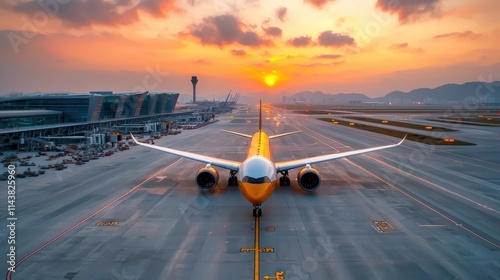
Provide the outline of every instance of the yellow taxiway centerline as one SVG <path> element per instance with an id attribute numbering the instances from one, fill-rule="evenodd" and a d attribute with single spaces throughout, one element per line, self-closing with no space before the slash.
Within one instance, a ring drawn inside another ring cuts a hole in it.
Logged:
<path id="1" fill-rule="evenodd" d="M 254 241 L 254 280 L 259 280 L 260 278 L 260 262 L 259 233 L 260 229 L 259 228 L 259 216 L 255 214 L 255 224 L 254 228 L 255 232 Z"/>

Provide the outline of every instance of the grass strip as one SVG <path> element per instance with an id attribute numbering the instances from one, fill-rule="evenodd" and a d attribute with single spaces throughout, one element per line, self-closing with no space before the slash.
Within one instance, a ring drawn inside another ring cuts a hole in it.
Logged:
<path id="1" fill-rule="evenodd" d="M 387 128 L 383 128 L 361 124 L 356 123 L 342 120 L 336 120 L 335 119 L 333 123 L 331 118 L 317 118 L 320 120 L 331 123 L 335 125 L 341 125 L 363 130 L 377 133 L 392 136 L 398 138 L 402 138 L 406 135 L 408 135 L 406 139 L 412 141 L 418 142 L 430 145 L 438 145 L 457 146 L 472 145 L 476 145 L 476 144 L 468 142 L 447 138 L 442 138 L 434 137 L 426 135 L 418 134 L 395 130 Z"/>
<path id="2" fill-rule="evenodd" d="M 420 130 L 424 130 L 441 131 L 447 132 L 458 131 L 456 130 L 450 129 L 443 127 L 439 127 L 422 125 L 410 123 L 394 121 L 391 121 L 378 119 L 363 117 L 342 117 L 348 119 L 357 120 L 374 123 L 388 125 L 407 128 Z"/>

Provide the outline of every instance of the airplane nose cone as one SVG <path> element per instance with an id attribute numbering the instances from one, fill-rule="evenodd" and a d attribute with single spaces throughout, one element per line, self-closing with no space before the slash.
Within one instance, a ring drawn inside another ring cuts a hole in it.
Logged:
<path id="1" fill-rule="evenodd" d="M 273 193 L 276 183 L 275 181 L 269 183 L 265 183 L 255 184 L 238 181 L 238 185 L 241 192 L 246 199 L 250 202 L 255 205 L 261 204 Z"/>

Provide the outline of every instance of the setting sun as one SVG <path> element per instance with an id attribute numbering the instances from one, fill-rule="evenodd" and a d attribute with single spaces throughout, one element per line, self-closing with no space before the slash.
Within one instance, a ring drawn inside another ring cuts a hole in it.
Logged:
<path id="1" fill-rule="evenodd" d="M 264 78 L 264 82 L 267 86 L 271 87 L 275 85 L 278 79 L 277 73 L 274 69 L 272 72 L 273 73 L 269 73 L 263 72 Z"/>
<path id="2" fill-rule="evenodd" d="M 273 74 L 269 74 L 265 76 L 265 80 L 264 81 L 266 84 L 267 85 L 271 87 L 275 85 L 276 81 L 276 76 Z"/>

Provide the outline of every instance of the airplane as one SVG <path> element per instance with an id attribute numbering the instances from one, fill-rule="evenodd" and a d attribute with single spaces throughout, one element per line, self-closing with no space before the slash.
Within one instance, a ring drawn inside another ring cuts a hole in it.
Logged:
<path id="1" fill-rule="evenodd" d="M 282 176 L 278 179 L 281 186 L 290 185 L 288 171 L 297 168 L 302 168 L 298 173 L 297 178 L 298 184 L 302 190 L 310 192 L 315 191 L 321 184 L 320 174 L 313 164 L 347 157 L 399 146 L 405 140 L 406 136 L 398 143 L 370 148 L 299 159 L 279 162 L 272 162 L 270 140 L 300 132 L 296 131 L 270 136 L 262 130 L 262 100 L 259 111 L 259 130 L 252 135 L 226 130 L 222 131 L 251 139 L 246 156 L 242 162 L 219 158 L 138 142 L 135 137 L 131 135 L 136 144 L 153 149 L 204 163 L 207 165 L 198 170 L 195 179 L 196 186 L 203 191 L 210 191 L 217 186 L 219 179 L 219 173 L 214 167 L 224 168 L 230 171 L 228 186 L 237 185 L 243 195 L 253 206 L 253 216 L 262 216 L 261 204 L 269 198 L 278 184 L 277 176 L 279 172 Z"/>
<path id="2" fill-rule="evenodd" d="M 293 100 L 296 104 L 301 104 L 305 103 L 305 100 L 296 100 L 294 97 Z"/>

